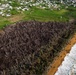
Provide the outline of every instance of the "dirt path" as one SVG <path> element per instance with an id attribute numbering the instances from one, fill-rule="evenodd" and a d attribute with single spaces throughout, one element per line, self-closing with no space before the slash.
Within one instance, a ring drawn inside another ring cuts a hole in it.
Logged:
<path id="1" fill-rule="evenodd" d="M 13 16 L 9 18 L 8 17 L 8 21 L 12 22 L 16 22 L 20 20 L 22 20 L 23 16 L 21 15 L 15 15 Z"/>
<path id="2" fill-rule="evenodd" d="M 69 43 L 68 41 L 68 43 L 64 49 L 60 52 L 59 56 L 54 59 L 56 60 L 54 60 L 52 65 L 51 66 L 51 67 L 48 72 L 47 75 L 54 75 L 56 72 L 58 68 L 61 64 L 64 59 L 64 58 L 66 55 L 66 54 L 70 52 L 71 48 L 76 42 L 76 34 L 75 34 L 70 41 Z"/>

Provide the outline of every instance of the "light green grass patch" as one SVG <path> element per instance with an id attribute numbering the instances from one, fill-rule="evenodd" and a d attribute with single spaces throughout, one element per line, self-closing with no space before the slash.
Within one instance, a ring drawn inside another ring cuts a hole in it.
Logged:
<path id="1" fill-rule="evenodd" d="M 37 21 L 60 21 L 60 22 L 66 22 L 66 21 L 69 21 L 69 19 L 74 18 L 76 19 L 76 8 L 73 7 L 69 7 L 68 9 L 61 9 L 61 10 L 48 10 L 48 9 L 40 9 L 35 7 L 31 7 L 31 9 L 29 11 L 24 11 L 23 13 L 21 13 L 20 12 L 18 13 L 16 10 L 12 10 L 11 13 L 13 13 L 13 16 L 10 17 L 2 17 L 0 16 L 0 28 L 2 28 L 5 27 L 6 25 L 16 22 L 16 21 L 20 21 L 20 20 L 26 20 L 26 21 L 29 21 L 29 20 L 37 20 Z M 13 21 L 11 22 L 11 20 Z M 15 20 L 17 20 L 15 21 Z M 19 15 L 19 16 L 18 16 Z M 20 15 L 21 15 L 21 16 Z M 14 17 L 13 17 L 14 16 Z"/>

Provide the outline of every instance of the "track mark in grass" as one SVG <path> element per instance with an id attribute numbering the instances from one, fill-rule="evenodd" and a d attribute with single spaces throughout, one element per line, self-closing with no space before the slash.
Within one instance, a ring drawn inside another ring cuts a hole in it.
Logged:
<path id="1" fill-rule="evenodd" d="M 13 22 L 11 23 L 16 22 L 22 20 L 23 16 L 19 15 L 15 15 L 13 16 L 9 18 L 8 17 L 8 21 Z"/>

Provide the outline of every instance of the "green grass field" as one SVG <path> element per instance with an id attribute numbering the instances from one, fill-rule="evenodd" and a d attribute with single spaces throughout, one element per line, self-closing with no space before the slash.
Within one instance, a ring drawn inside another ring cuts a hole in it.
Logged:
<path id="1" fill-rule="evenodd" d="M 41 9 L 34 7 L 32 7 L 29 11 L 25 11 L 21 13 L 16 11 L 16 10 L 11 11 L 11 13 L 12 13 L 14 14 L 10 17 L 4 17 L 0 16 L 0 29 L 1 29 L 7 25 L 8 25 L 15 22 L 22 20 L 26 20 L 27 21 L 31 20 L 44 21 L 61 21 L 65 22 L 70 20 L 71 18 L 75 18 L 76 20 L 76 8 L 75 8 L 71 6 L 72 7 L 70 7 L 66 9 L 62 8 L 64 9 L 58 10 L 53 10 L 45 9 Z"/>

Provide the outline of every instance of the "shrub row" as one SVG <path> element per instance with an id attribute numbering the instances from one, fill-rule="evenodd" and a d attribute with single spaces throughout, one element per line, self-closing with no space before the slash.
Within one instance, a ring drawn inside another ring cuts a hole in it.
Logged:
<path id="1" fill-rule="evenodd" d="M 52 22 L 40 22 L 34 21 L 30 21 L 28 22 L 19 22 L 13 25 L 8 26 L 5 28 L 3 30 L 4 33 L 2 34 L 0 34 L 0 75 L 42 75 L 42 74 L 49 65 L 49 63 L 51 63 L 53 59 L 56 55 L 56 53 L 58 53 L 61 49 L 63 46 L 64 41 L 66 41 L 70 35 L 74 33 L 76 27 L 74 27 L 76 26 L 70 23 L 66 23 Z"/>

